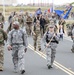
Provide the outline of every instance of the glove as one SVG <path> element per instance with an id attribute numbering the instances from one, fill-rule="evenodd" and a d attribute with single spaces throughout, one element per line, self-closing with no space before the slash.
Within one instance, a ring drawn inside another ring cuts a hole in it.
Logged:
<path id="1" fill-rule="evenodd" d="M 25 54 L 27 52 L 27 48 L 25 48 L 24 52 L 25 50 Z"/>

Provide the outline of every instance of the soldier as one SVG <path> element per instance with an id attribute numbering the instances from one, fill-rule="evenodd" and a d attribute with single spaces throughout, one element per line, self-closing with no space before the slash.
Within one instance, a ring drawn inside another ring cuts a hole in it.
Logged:
<path id="1" fill-rule="evenodd" d="M 73 43 L 71 51 L 74 53 L 74 23 L 72 26 L 72 30 L 71 37 L 73 41 Z"/>
<path id="2" fill-rule="evenodd" d="M 4 23 L 4 15 L 3 17 L 2 13 L 0 13 L 0 23 Z"/>
<path id="3" fill-rule="evenodd" d="M 42 15 L 40 19 L 40 23 L 41 31 L 41 38 L 45 32 L 44 29 L 46 22 L 46 21 L 43 15 Z"/>
<path id="4" fill-rule="evenodd" d="M 65 33 L 62 25 L 59 25 L 59 28 L 60 40 L 63 40 L 63 34 Z"/>
<path id="5" fill-rule="evenodd" d="M 21 14 L 19 14 L 18 19 L 19 24 L 20 22 L 20 24 L 21 29 L 24 25 L 24 16 Z"/>
<path id="6" fill-rule="evenodd" d="M 48 16 L 49 15 L 45 15 L 45 19 L 46 23 L 44 26 L 44 30 L 46 33 L 46 30 L 50 22 Z"/>
<path id="7" fill-rule="evenodd" d="M 40 45 L 41 36 L 40 23 L 40 21 L 38 19 L 36 22 L 36 25 L 33 26 L 32 30 L 34 42 L 34 50 L 36 50 L 37 42 L 38 44 L 38 49 L 40 52 L 41 48 L 41 43 Z"/>
<path id="8" fill-rule="evenodd" d="M 13 22 L 18 21 L 18 14 L 16 12 L 12 18 L 11 22 L 12 22 L 9 26 L 7 30 L 7 32 L 11 31 L 13 28 L 13 24 L 12 26 Z"/>
<path id="9" fill-rule="evenodd" d="M 66 23 L 64 19 L 62 17 L 59 21 L 59 25 L 62 25 L 63 26 L 63 30 L 64 28 Z"/>
<path id="10" fill-rule="evenodd" d="M 44 34 L 43 41 L 47 44 L 45 45 L 46 47 L 46 51 L 47 59 L 47 63 L 48 69 L 52 68 L 53 67 L 53 63 L 55 58 L 56 50 L 59 39 L 58 35 L 54 32 L 54 27 L 55 26 L 51 25 L 48 27 L 48 31 Z M 51 50 L 50 51 L 50 49 L 51 49 Z"/>
<path id="11" fill-rule="evenodd" d="M 3 71 L 4 57 L 4 40 L 7 40 L 7 35 L 2 28 L 3 28 L 3 26 L 1 22 L 0 25 L 0 71 Z"/>
<path id="12" fill-rule="evenodd" d="M 31 30 L 32 32 L 31 28 L 32 30 L 32 18 L 29 16 L 27 16 L 26 23 L 26 29 L 28 36 L 31 35 Z"/>
<path id="13" fill-rule="evenodd" d="M 27 42 L 27 37 L 25 33 L 24 34 L 23 30 L 20 30 L 19 27 L 19 22 L 17 21 L 16 20 L 13 24 L 13 29 L 9 32 L 7 42 L 8 46 L 7 47 L 9 51 L 12 50 L 12 59 L 14 66 L 14 72 L 17 72 L 19 67 L 21 73 L 22 75 L 25 71 L 25 66 L 24 68 L 25 64 L 24 61 L 25 63 L 24 59 L 24 55 L 27 50 L 28 43 Z"/>

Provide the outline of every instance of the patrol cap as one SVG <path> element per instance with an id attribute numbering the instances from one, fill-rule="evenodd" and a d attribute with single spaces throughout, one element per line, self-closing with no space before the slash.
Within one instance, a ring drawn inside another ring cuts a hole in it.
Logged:
<path id="1" fill-rule="evenodd" d="M 19 27 L 19 22 L 18 21 L 14 21 L 13 24 L 14 25 L 18 25 Z"/>
<path id="2" fill-rule="evenodd" d="M 49 25 L 49 28 L 54 28 L 54 25 Z"/>

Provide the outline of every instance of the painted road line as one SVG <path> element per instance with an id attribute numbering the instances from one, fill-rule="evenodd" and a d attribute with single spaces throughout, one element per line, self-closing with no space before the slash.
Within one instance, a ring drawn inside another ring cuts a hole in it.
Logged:
<path id="1" fill-rule="evenodd" d="M 74 75 L 65 70 L 61 67 L 54 63 L 54 65 L 63 71 L 69 75 Z M 28 46 L 30 49 L 34 51 L 32 47 L 30 46 Z M 42 55 L 37 51 L 34 52 L 37 53 L 38 55 Z M 45 56 L 41 56 L 45 59 L 47 58 Z"/>
<path id="2" fill-rule="evenodd" d="M 62 65 L 55 61 L 54 62 L 54 66 L 56 64 L 57 65 L 65 70 L 69 72 L 68 74 L 70 75 L 69 73 L 71 73 L 73 75 L 74 75 L 74 72 L 70 70 Z M 46 55 L 45 54 L 41 54 L 43 53 L 39 51 L 35 51 L 35 52 L 45 59 L 46 59 Z M 34 51 L 34 47 L 29 44 L 29 47 L 32 48 L 30 49 Z"/>

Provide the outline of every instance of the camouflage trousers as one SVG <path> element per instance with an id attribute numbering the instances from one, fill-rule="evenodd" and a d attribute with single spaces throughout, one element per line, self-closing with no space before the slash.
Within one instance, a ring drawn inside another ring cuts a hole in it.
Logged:
<path id="1" fill-rule="evenodd" d="M 41 38 L 44 34 L 46 32 L 44 31 L 44 27 L 42 27 L 41 30 Z"/>
<path id="2" fill-rule="evenodd" d="M 48 25 L 47 23 L 44 27 L 44 32 L 48 31 L 47 30 Z"/>
<path id="3" fill-rule="evenodd" d="M 33 36 L 34 44 L 34 49 L 36 50 L 37 45 L 39 50 L 41 47 L 41 40 L 40 42 L 41 38 L 41 34 L 35 34 L 37 35 Z"/>
<path id="4" fill-rule="evenodd" d="M 4 46 L 2 45 L 0 45 L 0 69 L 3 69 L 4 59 Z"/>
<path id="5" fill-rule="evenodd" d="M 73 38 L 73 42 L 71 51 L 74 53 L 74 40 Z"/>
<path id="6" fill-rule="evenodd" d="M 25 68 L 25 59 L 24 58 L 25 54 L 23 45 L 14 45 L 12 48 L 12 60 L 14 65 L 14 69 L 18 69 L 19 67 L 19 70 L 24 70 Z"/>
<path id="7" fill-rule="evenodd" d="M 56 50 L 56 46 L 54 46 L 46 48 L 46 52 L 47 60 L 47 64 L 49 67 L 49 65 L 53 66 L 53 63 L 55 59 Z"/>
<path id="8" fill-rule="evenodd" d="M 28 35 L 31 35 L 32 28 L 32 24 L 30 24 L 28 25 L 27 23 L 26 27 L 26 31 Z"/>

